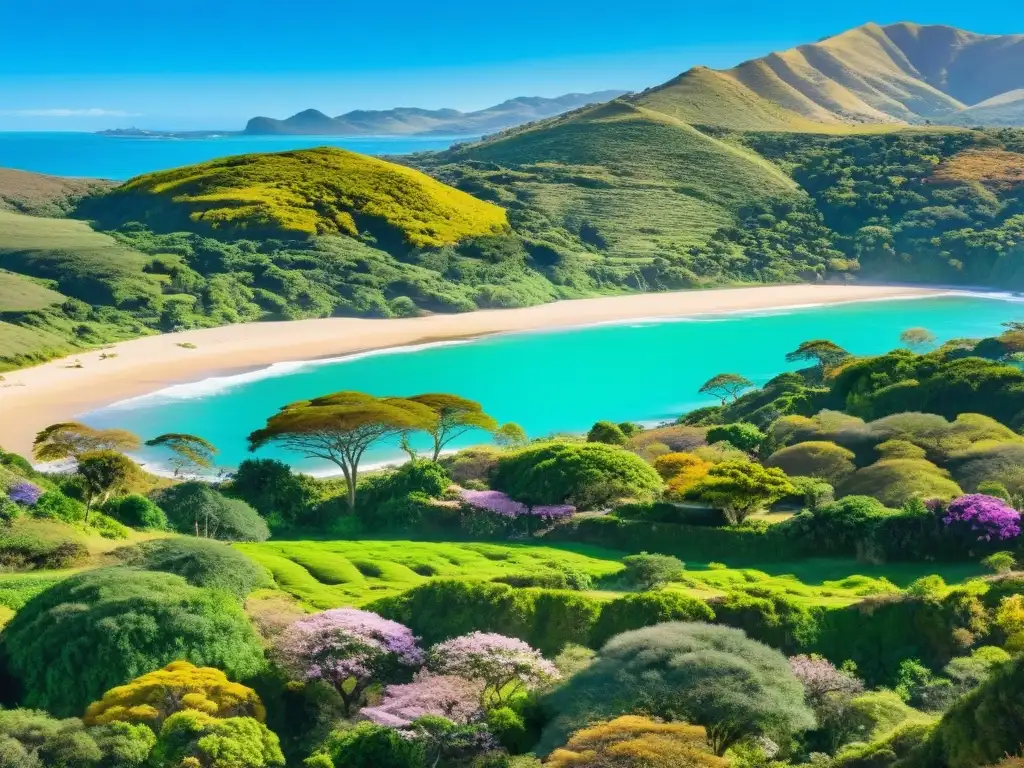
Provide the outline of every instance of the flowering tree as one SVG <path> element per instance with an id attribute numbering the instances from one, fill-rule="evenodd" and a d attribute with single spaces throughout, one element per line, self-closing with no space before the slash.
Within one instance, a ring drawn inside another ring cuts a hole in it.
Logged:
<path id="1" fill-rule="evenodd" d="M 964 526 L 977 535 L 977 541 L 1007 540 L 1019 536 L 1021 532 L 1020 523 L 1020 514 L 1001 499 L 981 494 L 969 494 L 953 500 L 947 507 L 943 522 L 948 526 Z"/>
<path id="2" fill-rule="evenodd" d="M 850 717 L 851 701 L 865 689 L 862 681 L 850 674 L 837 668 L 826 659 L 815 655 L 798 655 L 788 659 L 794 676 L 804 685 L 805 701 L 814 712 L 822 737 L 827 739 L 830 751 L 834 751 L 852 736 L 856 720 Z"/>
<path id="3" fill-rule="evenodd" d="M 474 632 L 436 645 L 429 653 L 428 666 L 435 672 L 483 682 L 481 702 L 485 709 L 500 706 L 521 691 L 534 689 L 547 682 L 559 678 L 560 674 L 554 664 L 543 658 L 542 654 L 521 640 L 493 633 Z"/>
<path id="4" fill-rule="evenodd" d="M 26 506 L 33 506 L 43 494 L 43 490 L 31 482 L 25 481 L 14 484 L 8 491 L 8 498 L 14 502 Z"/>
<path id="5" fill-rule="evenodd" d="M 378 705 L 360 710 L 362 716 L 380 725 L 398 728 L 410 727 L 415 719 L 428 715 L 440 716 L 458 724 L 465 724 L 478 719 L 481 714 L 481 702 L 484 686 L 483 681 L 466 679 L 458 676 L 436 675 L 425 671 L 418 673 L 412 683 L 388 686 L 384 698 Z"/>
<path id="6" fill-rule="evenodd" d="M 472 507 L 504 517 L 515 519 L 520 517 L 529 516 L 550 519 L 558 519 L 568 517 L 574 514 L 576 510 L 574 506 L 565 504 L 559 505 L 540 505 L 532 507 L 512 499 L 506 494 L 500 491 L 492 490 L 481 491 L 471 490 L 461 490 L 460 494 L 461 498 Z"/>
<path id="7" fill-rule="evenodd" d="M 322 680 L 332 685 L 340 694 L 347 715 L 360 703 L 368 686 L 375 681 L 387 681 L 422 665 L 424 655 L 411 631 L 403 625 L 383 618 L 376 614 L 355 609 L 344 608 L 331 610 L 309 616 L 296 622 L 283 632 L 278 641 L 278 656 L 283 666 L 301 679 L 307 681 Z"/>

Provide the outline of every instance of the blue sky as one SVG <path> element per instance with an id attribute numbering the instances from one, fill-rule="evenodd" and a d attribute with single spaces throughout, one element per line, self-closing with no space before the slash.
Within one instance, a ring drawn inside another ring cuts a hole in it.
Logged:
<path id="1" fill-rule="evenodd" d="M 1024 3 L 965 3 L 960 0 L 863 0 L 833 4 L 818 0 L 733 1 L 694 0 L 516 0 L 500 3 L 483 0 L 437 0 L 433 2 L 324 0 L 154 0 L 0 0 L 0 130 L 92 130 L 133 125 L 154 128 L 240 128 L 248 117 L 259 114 L 283 117 L 310 106 L 335 115 L 354 108 L 384 109 L 397 106 L 481 108 L 518 95 L 553 96 L 568 92 L 618 88 L 637 90 L 663 81 L 696 64 L 723 68 L 770 51 L 808 42 L 868 21 L 942 23 L 986 33 L 1024 33 Z"/>

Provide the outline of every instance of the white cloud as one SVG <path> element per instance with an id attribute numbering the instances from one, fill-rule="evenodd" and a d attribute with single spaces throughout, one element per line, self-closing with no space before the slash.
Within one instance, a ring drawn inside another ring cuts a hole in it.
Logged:
<path id="1" fill-rule="evenodd" d="M 8 116 L 29 117 L 130 117 L 140 116 L 140 114 L 119 110 L 110 110 L 98 108 L 78 109 L 69 109 L 55 108 L 53 109 L 31 109 L 9 110 L 0 110 L 0 115 Z"/>

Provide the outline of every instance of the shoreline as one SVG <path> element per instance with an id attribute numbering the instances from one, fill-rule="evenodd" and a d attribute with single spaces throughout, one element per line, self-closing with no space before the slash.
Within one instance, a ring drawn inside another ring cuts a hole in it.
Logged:
<path id="1" fill-rule="evenodd" d="M 173 386 L 262 370 L 279 363 L 315 363 L 363 353 L 473 339 L 507 333 L 563 330 L 595 325 L 813 307 L 855 302 L 935 296 L 951 293 L 948 289 L 887 285 L 820 285 L 795 284 L 640 294 L 558 301 L 526 308 L 390 319 L 336 318 L 259 322 L 141 337 L 3 374 L 6 380 L 0 384 L 0 447 L 30 457 L 33 435 L 50 424 L 69 420 L 94 410 Z M 195 349 L 183 348 L 180 344 L 195 344 Z M 100 358 L 103 353 L 117 357 Z"/>

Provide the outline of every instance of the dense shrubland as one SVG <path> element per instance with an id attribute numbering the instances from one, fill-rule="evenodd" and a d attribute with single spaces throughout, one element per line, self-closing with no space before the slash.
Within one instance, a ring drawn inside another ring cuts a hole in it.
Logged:
<path id="1" fill-rule="evenodd" d="M 313 423 L 347 478 L 322 480 L 295 473 L 283 462 L 253 458 L 216 484 L 183 477 L 161 482 L 120 461 L 141 440 L 130 433 L 61 423 L 39 433 L 35 456 L 75 459 L 73 473 L 43 475 L 18 455 L 0 453 L 0 569 L 0 602 L 1 757 L 15 765 L 65 765 L 86 768 L 238 768 L 252 766 L 461 768 L 734 766 L 738 768 L 979 768 L 1020 751 L 1019 652 L 1024 651 L 1021 438 L 1014 404 L 1020 385 L 1013 329 L 995 339 L 858 360 L 820 339 L 793 352 L 812 366 L 756 389 L 726 374 L 705 390 L 720 403 L 656 428 L 599 421 L 586 435 L 525 441 L 470 401 L 438 394 L 386 399 L 346 391 L 290 405 L 251 438 L 254 448 L 272 438 L 300 451 Z M 415 432 L 431 434 L 435 450 L 396 467 L 360 473 L 358 453 L 378 440 Z M 910 377 L 928 392 L 934 412 L 899 410 L 885 391 Z M 153 437 L 195 471 L 196 445 L 211 462 L 216 450 L 194 435 Z M 499 444 L 440 455 L 448 435 L 472 428 Z"/>

